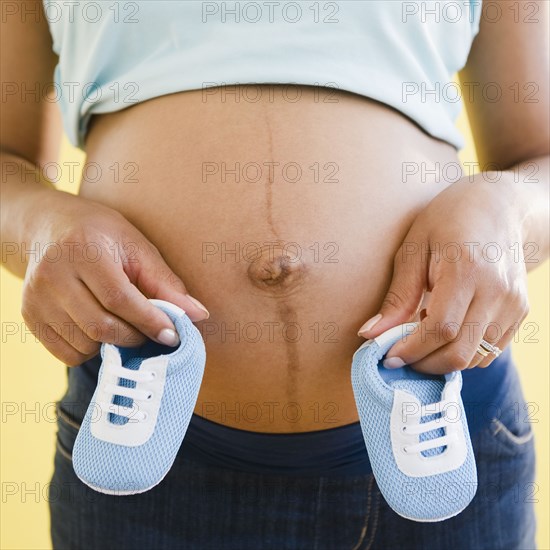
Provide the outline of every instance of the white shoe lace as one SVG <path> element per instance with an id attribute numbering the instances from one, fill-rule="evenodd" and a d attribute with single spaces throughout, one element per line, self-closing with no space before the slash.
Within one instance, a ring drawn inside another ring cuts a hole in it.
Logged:
<path id="1" fill-rule="evenodd" d="M 111 403 L 99 403 L 103 410 L 106 410 L 113 414 L 127 418 L 134 421 L 144 421 L 147 417 L 147 413 L 138 409 L 136 403 L 152 399 L 153 393 L 149 391 L 140 389 L 137 386 L 141 382 L 146 382 L 151 381 L 156 377 L 156 373 L 152 371 L 145 371 L 133 370 L 118 366 L 111 366 L 109 372 L 119 378 L 127 379 L 136 383 L 135 388 L 126 387 L 109 383 L 105 385 L 105 392 L 113 396 L 121 396 L 129 398 L 133 400 L 134 406 L 128 407 Z"/>
<path id="2" fill-rule="evenodd" d="M 420 417 L 422 418 L 436 414 L 440 414 L 440 417 L 430 421 L 409 426 L 405 425 L 402 429 L 404 433 L 420 436 L 437 429 L 445 429 L 445 435 L 414 444 L 405 446 L 403 450 L 408 453 L 419 453 L 448 445 L 451 441 L 455 439 L 457 435 L 447 433 L 446 427 L 456 422 L 456 420 L 448 419 L 445 413 L 445 406 L 452 404 L 457 405 L 452 401 L 445 400 L 421 406 L 420 411 Z"/>

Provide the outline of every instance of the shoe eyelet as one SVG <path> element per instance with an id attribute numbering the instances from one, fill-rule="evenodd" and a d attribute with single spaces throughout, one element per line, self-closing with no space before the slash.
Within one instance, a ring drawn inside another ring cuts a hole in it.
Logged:
<path id="1" fill-rule="evenodd" d="M 408 427 L 404 426 L 402 427 L 402 431 L 404 434 L 407 430 L 405 429 Z"/>
<path id="2" fill-rule="evenodd" d="M 148 413 L 144 411 L 143 411 L 141 420 L 139 421 L 143 422 L 147 420 L 148 418 Z"/>
<path id="3" fill-rule="evenodd" d="M 157 377 L 157 373 L 155 371 L 151 371 L 150 373 L 151 375 L 151 379 L 155 379 Z"/>
<path id="4" fill-rule="evenodd" d="M 147 400 L 151 400 L 153 398 L 153 394 L 151 391 L 147 396 Z"/>
<path id="5" fill-rule="evenodd" d="M 408 454 L 409 451 L 408 451 L 406 446 L 403 446 L 402 449 L 403 452 L 407 454 Z"/>

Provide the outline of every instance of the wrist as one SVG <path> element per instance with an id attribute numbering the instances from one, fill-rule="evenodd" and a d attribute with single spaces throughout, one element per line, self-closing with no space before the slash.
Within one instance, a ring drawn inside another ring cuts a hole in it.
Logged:
<path id="1" fill-rule="evenodd" d="M 510 170 L 506 171 L 488 171 L 479 173 L 472 177 L 462 178 L 468 182 L 468 191 L 474 195 L 475 201 L 485 215 L 491 213 L 506 223 L 507 227 L 519 234 L 522 242 L 527 242 L 529 233 L 531 220 L 529 215 L 531 210 L 530 191 L 530 184 L 520 180 L 517 171 Z"/>

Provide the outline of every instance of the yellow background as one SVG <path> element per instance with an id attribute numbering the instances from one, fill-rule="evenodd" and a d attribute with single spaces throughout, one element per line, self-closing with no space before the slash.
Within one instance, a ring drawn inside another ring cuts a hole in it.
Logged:
<path id="1" fill-rule="evenodd" d="M 24 339 L 21 335 L 23 324 L 20 314 L 21 282 L 2 268 L 0 275 L 1 291 L 2 346 L 1 353 L 1 396 L 2 408 L 1 435 L 1 474 L 2 488 L 0 549 L 50 549 L 47 489 L 52 472 L 56 429 L 54 419 L 53 403 L 62 396 L 65 386 L 65 368 L 29 335 Z M 539 408 L 535 418 L 538 422 L 534 424 L 538 459 L 537 493 L 538 537 L 539 549 L 550 549 L 549 524 L 547 520 L 549 513 L 549 439 L 549 330 L 549 268 L 547 264 L 529 275 L 531 312 L 526 322 L 536 323 L 539 328 L 537 335 L 539 343 L 518 342 L 513 348 L 523 382 L 526 399 L 537 404 Z M 459 124 L 469 142 L 461 155 L 462 162 L 475 160 L 475 154 L 464 114 Z M 64 141 L 60 162 L 84 160 L 82 154 Z M 78 185 L 61 182 L 57 187 L 75 193 Z M 19 326 L 19 333 L 9 337 L 5 332 Z"/>

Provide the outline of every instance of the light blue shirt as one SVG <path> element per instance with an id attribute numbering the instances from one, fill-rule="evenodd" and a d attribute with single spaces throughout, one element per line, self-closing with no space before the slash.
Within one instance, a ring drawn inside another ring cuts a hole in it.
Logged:
<path id="1" fill-rule="evenodd" d="M 205 2 L 176 0 L 96 1 L 43 0 L 53 40 L 53 48 L 60 58 L 55 70 L 55 92 L 61 108 L 65 129 L 71 142 L 83 148 L 90 117 L 94 114 L 114 112 L 155 97 L 187 90 L 204 89 L 204 95 L 213 92 L 208 87 L 233 84 L 276 83 L 334 87 L 356 93 L 389 105 L 414 121 L 429 134 L 460 148 L 464 140 L 454 125 L 461 108 L 461 92 L 453 80 L 454 74 L 465 65 L 473 40 L 479 29 L 481 0 L 389 0 L 311 1 Z M 296 90 L 288 89 L 289 101 L 295 97 Z M 327 93 L 320 93 L 320 101 L 329 99 Z"/>

